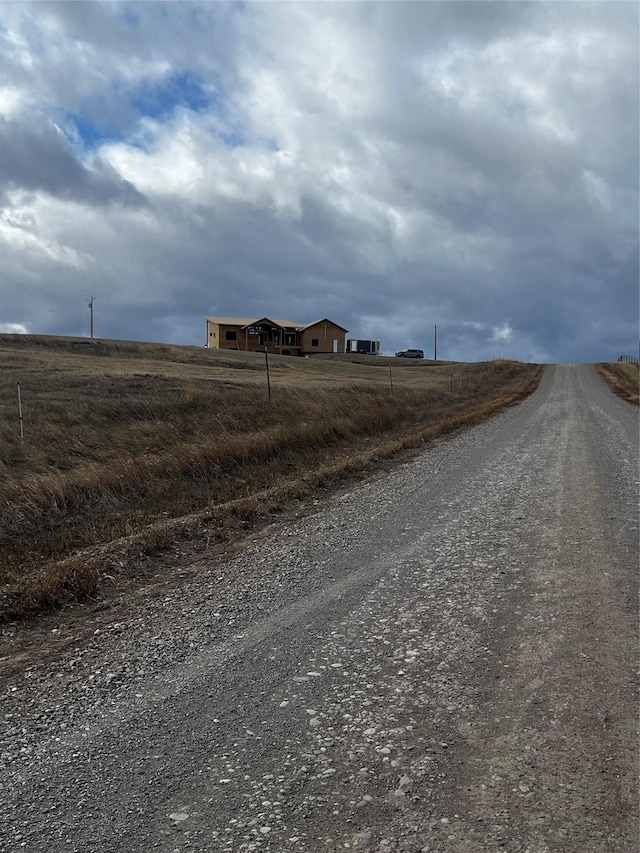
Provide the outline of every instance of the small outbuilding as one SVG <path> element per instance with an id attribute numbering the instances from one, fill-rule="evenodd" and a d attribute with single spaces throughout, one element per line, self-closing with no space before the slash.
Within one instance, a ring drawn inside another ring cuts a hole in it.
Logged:
<path id="1" fill-rule="evenodd" d="M 347 342 L 347 352 L 352 353 L 380 355 L 380 340 L 350 339 Z"/>

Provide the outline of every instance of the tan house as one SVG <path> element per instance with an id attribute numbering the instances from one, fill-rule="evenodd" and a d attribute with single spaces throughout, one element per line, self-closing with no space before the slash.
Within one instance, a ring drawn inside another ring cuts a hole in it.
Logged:
<path id="1" fill-rule="evenodd" d="M 266 350 L 270 353 L 284 355 L 310 355 L 316 353 L 344 353 L 347 329 L 326 318 L 307 324 L 301 324 L 285 320 L 272 320 L 266 317 L 257 319 L 251 318 L 206 317 L 207 335 L 207 347 L 222 350 L 262 351 Z"/>

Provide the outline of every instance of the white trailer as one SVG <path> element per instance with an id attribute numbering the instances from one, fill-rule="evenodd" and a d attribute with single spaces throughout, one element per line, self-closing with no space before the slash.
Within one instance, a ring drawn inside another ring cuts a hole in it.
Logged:
<path id="1" fill-rule="evenodd" d="M 352 353 L 380 355 L 380 341 L 376 340 L 352 339 L 347 339 L 347 352 Z"/>

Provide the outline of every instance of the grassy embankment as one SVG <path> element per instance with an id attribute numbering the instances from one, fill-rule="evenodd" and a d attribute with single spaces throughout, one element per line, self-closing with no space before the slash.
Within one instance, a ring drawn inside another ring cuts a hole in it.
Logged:
<path id="1" fill-rule="evenodd" d="M 601 362 L 596 364 L 596 368 L 601 376 L 609 385 L 615 393 L 623 399 L 636 405 L 640 405 L 640 364 L 636 363 L 610 362 Z"/>
<path id="2" fill-rule="evenodd" d="M 230 541 L 249 525 L 279 511 L 284 502 L 303 498 L 315 489 L 459 427 L 477 422 L 525 397 L 538 383 L 541 367 L 506 361 L 472 364 L 454 364 L 342 355 L 305 359 L 270 357 L 272 400 L 268 402 L 263 355 L 247 353 L 220 354 L 200 348 L 126 342 L 3 335 L 0 344 L 0 620 L 14 619 L 96 593 L 110 584 L 116 588 L 172 559 L 181 543 L 197 543 L 201 551 L 218 542 Z M 20 382 L 24 419 L 24 445 L 20 439 L 16 385 Z"/>

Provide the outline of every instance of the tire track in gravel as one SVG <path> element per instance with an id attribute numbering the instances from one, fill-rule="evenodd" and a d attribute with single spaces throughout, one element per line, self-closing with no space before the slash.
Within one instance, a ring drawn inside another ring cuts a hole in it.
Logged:
<path id="1" fill-rule="evenodd" d="M 637 523 L 632 506 L 637 499 L 637 413 L 609 393 L 591 367 L 549 367 L 538 392 L 518 407 L 396 469 L 390 476 L 347 493 L 313 516 L 283 528 L 227 563 L 210 567 L 191 587 L 177 591 L 56 662 L 35 667 L 0 697 L 3 790 L 0 805 L 0 849 L 39 851 L 321 851 L 502 851 L 529 853 L 634 850 L 638 832 L 634 810 L 636 693 Z"/>

